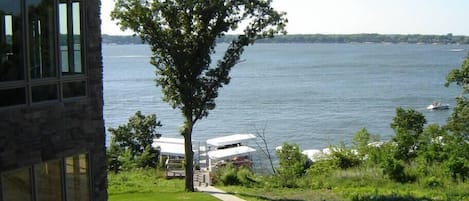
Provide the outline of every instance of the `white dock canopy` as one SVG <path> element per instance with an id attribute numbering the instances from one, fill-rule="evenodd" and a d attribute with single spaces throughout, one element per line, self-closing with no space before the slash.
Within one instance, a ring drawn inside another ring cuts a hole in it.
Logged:
<path id="1" fill-rule="evenodd" d="M 220 160 L 233 158 L 239 156 L 245 156 L 250 153 L 255 152 L 256 150 L 250 147 L 246 146 L 237 146 L 239 147 L 235 147 L 223 149 L 218 150 L 210 151 L 208 153 L 209 158 L 213 160 Z"/>
<path id="2" fill-rule="evenodd" d="M 185 153 L 184 144 L 184 139 L 176 138 L 171 138 L 161 137 L 153 140 L 152 147 L 157 148 L 159 147 L 161 156 L 162 155 L 173 156 L 179 156 L 184 157 Z"/>
<path id="3" fill-rule="evenodd" d="M 256 136 L 252 134 L 233 134 L 235 135 L 223 136 L 225 137 L 220 137 L 209 139 L 206 141 L 208 146 L 222 147 L 221 146 L 236 144 L 245 141 L 256 138 Z"/>
<path id="4" fill-rule="evenodd" d="M 157 138 L 153 139 L 154 142 L 163 143 L 167 143 L 180 144 L 184 144 L 184 139 L 182 138 L 173 138 L 163 137 L 159 137 L 161 138 Z"/>

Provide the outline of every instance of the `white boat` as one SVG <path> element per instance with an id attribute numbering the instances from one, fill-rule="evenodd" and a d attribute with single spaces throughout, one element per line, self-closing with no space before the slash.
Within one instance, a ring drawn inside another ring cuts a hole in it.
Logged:
<path id="1" fill-rule="evenodd" d="M 461 52 L 465 50 L 461 48 L 454 48 L 456 49 L 451 49 L 448 51 L 453 52 Z"/>
<path id="2" fill-rule="evenodd" d="M 427 107 L 428 110 L 444 110 L 449 109 L 449 104 L 444 104 L 440 102 L 434 101 L 436 102 L 434 102 L 428 106 Z"/>

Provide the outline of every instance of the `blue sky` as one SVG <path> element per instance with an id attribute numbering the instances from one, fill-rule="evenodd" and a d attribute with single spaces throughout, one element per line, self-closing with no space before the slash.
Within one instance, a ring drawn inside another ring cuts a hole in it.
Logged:
<path id="1" fill-rule="evenodd" d="M 287 17 L 289 20 L 287 27 L 288 34 L 313 34 L 315 33 L 332 34 L 370 33 L 391 34 L 443 34 L 452 33 L 455 35 L 469 35 L 469 0 L 273 0 L 273 5 L 275 9 L 287 12 Z M 102 32 L 106 34 L 118 35 L 131 34 L 130 32 L 121 32 L 115 22 L 111 21 L 108 15 L 114 4 L 113 0 L 102 0 Z"/>

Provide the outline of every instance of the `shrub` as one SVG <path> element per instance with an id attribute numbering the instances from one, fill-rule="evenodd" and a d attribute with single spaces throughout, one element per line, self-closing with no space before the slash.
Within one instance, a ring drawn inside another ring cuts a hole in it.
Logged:
<path id="1" fill-rule="evenodd" d="M 235 185 L 252 186 L 255 182 L 254 178 L 253 180 L 254 174 L 247 167 L 243 167 L 237 168 L 232 164 L 227 164 L 227 165 L 217 170 L 213 178 L 215 179 L 211 181 L 215 183 L 219 182 L 223 185 L 226 186 L 231 185 Z"/>
<path id="2" fill-rule="evenodd" d="M 300 177 L 304 175 L 306 170 L 309 166 L 310 165 L 308 161 L 307 156 L 301 153 L 298 145 L 294 144 L 283 143 L 282 149 L 281 149 L 277 151 L 277 155 L 279 160 L 279 164 L 280 166 L 278 172 L 280 174 L 292 177 Z"/>
<path id="3" fill-rule="evenodd" d="M 440 187 L 443 186 L 443 182 L 439 179 L 433 176 L 427 178 L 425 178 L 424 183 L 425 187 L 432 188 Z"/>
<path id="4" fill-rule="evenodd" d="M 345 148 L 345 145 L 341 145 L 340 147 L 334 147 L 330 150 L 332 150 L 331 156 L 331 160 L 333 160 L 337 167 L 341 168 L 342 169 L 347 169 L 352 167 L 356 167 L 360 165 L 362 161 L 358 154 L 349 149 Z"/>
<path id="5" fill-rule="evenodd" d="M 394 157 L 401 160 L 408 161 L 407 162 L 416 157 L 417 149 L 419 146 L 418 142 L 419 137 L 423 131 L 424 125 L 427 122 L 423 114 L 419 112 L 412 109 L 405 109 L 398 107 L 396 110 L 396 115 L 393 119 L 391 124 L 391 128 L 395 131 L 396 135 L 392 139 L 397 145 L 397 149 Z"/>
<path id="6" fill-rule="evenodd" d="M 243 166 L 238 169 L 237 170 L 237 174 L 236 174 L 240 185 L 246 186 L 249 187 L 253 185 L 253 184 L 257 182 L 253 179 L 254 175 L 251 170 L 250 170 L 246 167 Z"/>
<path id="7" fill-rule="evenodd" d="M 468 161 L 461 157 L 455 157 L 453 156 L 448 159 L 445 164 L 447 167 L 450 174 L 454 181 L 456 181 L 460 178 L 462 182 L 465 182 L 465 180 L 468 176 L 469 178 L 469 165 Z"/>
<path id="8" fill-rule="evenodd" d="M 156 133 L 156 127 L 161 127 L 161 123 L 156 119 L 156 115 L 154 114 L 146 116 L 137 111 L 134 116 L 130 117 L 128 123 L 120 126 L 116 129 L 112 128 L 108 130 L 111 134 L 111 141 L 109 149 L 107 150 L 108 160 L 108 169 L 117 173 L 118 171 L 135 167 L 157 167 L 158 152 L 151 146 L 153 139 L 161 135 Z"/>
<path id="9" fill-rule="evenodd" d="M 227 170 L 226 170 L 221 174 L 219 178 L 221 183 L 226 186 L 227 185 L 238 185 L 240 183 L 237 176 L 236 169 L 232 168 Z"/>
<path id="10" fill-rule="evenodd" d="M 332 161 L 328 160 L 321 160 L 312 164 L 311 166 L 307 171 L 307 175 L 312 176 L 328 176 L 334 170 L 335 166 L 335 165 Z"/>
<path id="11" fill-rule="evenodd" d="M 442 127 L 436 124 L 431 124 L 425 128 L 419 139 L 418 156 L 424 159 L 425 163 L 430 164 L 442 162 L 448 158 L 448 153 L 444 150 L 447 145 L 449 140 L 451 140 L 446 130 Z"/>
<path id="12" fill-rule="evenodd" d="M 405 166 L 403 162 L 390 157 L 389 157 L 382 163 L 383 173 L 386 175 L 392 180 L 397 182 L 404 183 L 412 182 L 416 180 L 416 177 L 413 175 L 407 174 L 405 170 Z"/>
<path id="13" fill-rule="evenodd" d="M 158 157 L 159 153 L 151 146 L 146 146 L 140 156 L 139 156 L 135 159 L 137 168 L 138 167 L 157 167 L 158 163 Z"/>
<path id="14" fill-rule="evenodd" d="M 352 139 L 352 148 L 356 150 L 357 150 L 359 156 L 364 157 L 370 154 L 370 153 L 375 147 L 370 146 L 369 143 L 373 141 L 374 142 L 379 141 L 380 139 L 379 135 L 374 135 L 368 132 L 369 131 L 365 128 L 361 128 L 360 130 L 355 133 Z"/>
<path id="15" fill-rule="evenodd" d="M 304 175 L 311 164 L 306 155 L 301 153 L 298 145 L 285 143 L 282 145 L 282 149 L 277 150 L 277 154 L 279 161 L 280 166 L 277 173 L 278 181 L 280 186 L 292 188 L 297 186 L 296 180 Z"/>
<path id="16" fill-rule="evenodd" d="M 107 162 L 108 170 L 112 172 L 117 173 L 122 170 L 123 163 L 124 163 L 121 159 L 124 151 L 119 147 L 112 144 L 111 145 L 106 151 L 107 158 Z"/>

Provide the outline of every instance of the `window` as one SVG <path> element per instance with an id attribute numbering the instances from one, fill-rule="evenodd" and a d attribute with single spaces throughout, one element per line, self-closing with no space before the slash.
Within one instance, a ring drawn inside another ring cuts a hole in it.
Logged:
<path id="1" fill-rule="evenodd" d="M 33 86 L 31 87 L 32 101 L 33 103 L 51 100 L 56 100 L 58 97 L 58 92 L 57 85 L 55 84 L 50 84 L 48 85 Z"/>
<path id="2" fill-rule="evenodd" d="M 84 154 L 66 158 L 66 181 L 67 197 L 67 201 L 86 201 L 90 199 L 90 193 L 89 191 L 90 187 L 89 168 L 88 159 L 88 155 Z"/>
<path id="3" fill-rule="evenodd" d="M 67 201 L 90 201 L 90 191 L 91 193 L 89 159 L 88 154 L 80 154 L 62 159 L 51 161 L 12 171 L 2 173 L 0 187 L 2 192 L 0 200 L 7 201 L 60 201 L 64 199 Z"/>
<path id="4" fill-rule="evenodd" d="M 40 79 L 52 77 L 56 77 L 57 68 L 56 67 L 55 50 L 54 7 L 53 0 L 26 0 L 27 18 L 28 25 L 29 51 L 30 62 L 29 67 L 31 79 Z"/>
<path id="5" fill-rule="evenodd" d="M 34 166 L 36 187 L 37 201 L 62 201 L 62 169 L 61 160 L 56 160 L 58 161 L 53 161 L 40 164 Z"/>
<path id="6" fill-rule="evenodd" d="M 9 88 L 11 89 L 6 89 L 0 90 L 0 107 L 10 106 L 17 105 L 26 104 L 26 93 L 25 88 Z"/>
<path id="7" fill-rule="evenodd" d="M 23 55 L 22 51 L 23 47 L 23 41 L 22 36 L 23 32 L 22 25 L 21 6 L 21 2 L 17 0 L 2 0 L 0 3 L 0 82 L 11 81 L 24 80 L 24 76 Z"/>
<path id="8" fill-rule="evenodd" d="M 32 194 L 31 175 L 31 171 L 29 167 L 21 169 L 4 173 L 1 177 L 2 181 L 3 199 L 5 201 L 31 201 L 33 197 Z"/>
<path id="9" fill-rule="evenodd" d="M 70 98 L 74 97 L 85 96 L 86 94 L 86 82 L 84 81 L 78 81 L 74 82 L 65 82 L 62 87 L 63 89 L 63 97 L 66 98 Z"/>
<path id="10" fill-rule="evenodd" d="M 2 0 L 0 3 L 0 83 L 9 83 L 13 82 L 18 84 L 9 84 L 5 87 L 0 86 L 0 107 L 26 104 L 26 86 L 24 82 L 25 76 L 23 54 L 23 32 L 22 23 L 23 19 L 21 9 L 21 1 L 15 0 Z"/>
<path id="11" fill-rule="evenodd" d="M 82 16 L 83 16 L 83 0 L 0 0 L 0 108 L 13 106 L 30 105 L 43 102 L 56 102 L 79 97 L 85 97 L 87 93 L 87 85 L 86 68 L 84 60 L 85 56 L 83 47 L 84 35 Z"/>
<path id="12" fill-rule="evenodd" d="M 61 65 L 62 75 L 68 75 L 83 74 L 84 72 L 82 65 L 82 51 L 81 45 L 82 41 L 81 34 L 81 20 L 80 2 L 77 0 L 60 0 L 59 9 L 59 19 L 60 41 L 61 61 Z"/>

